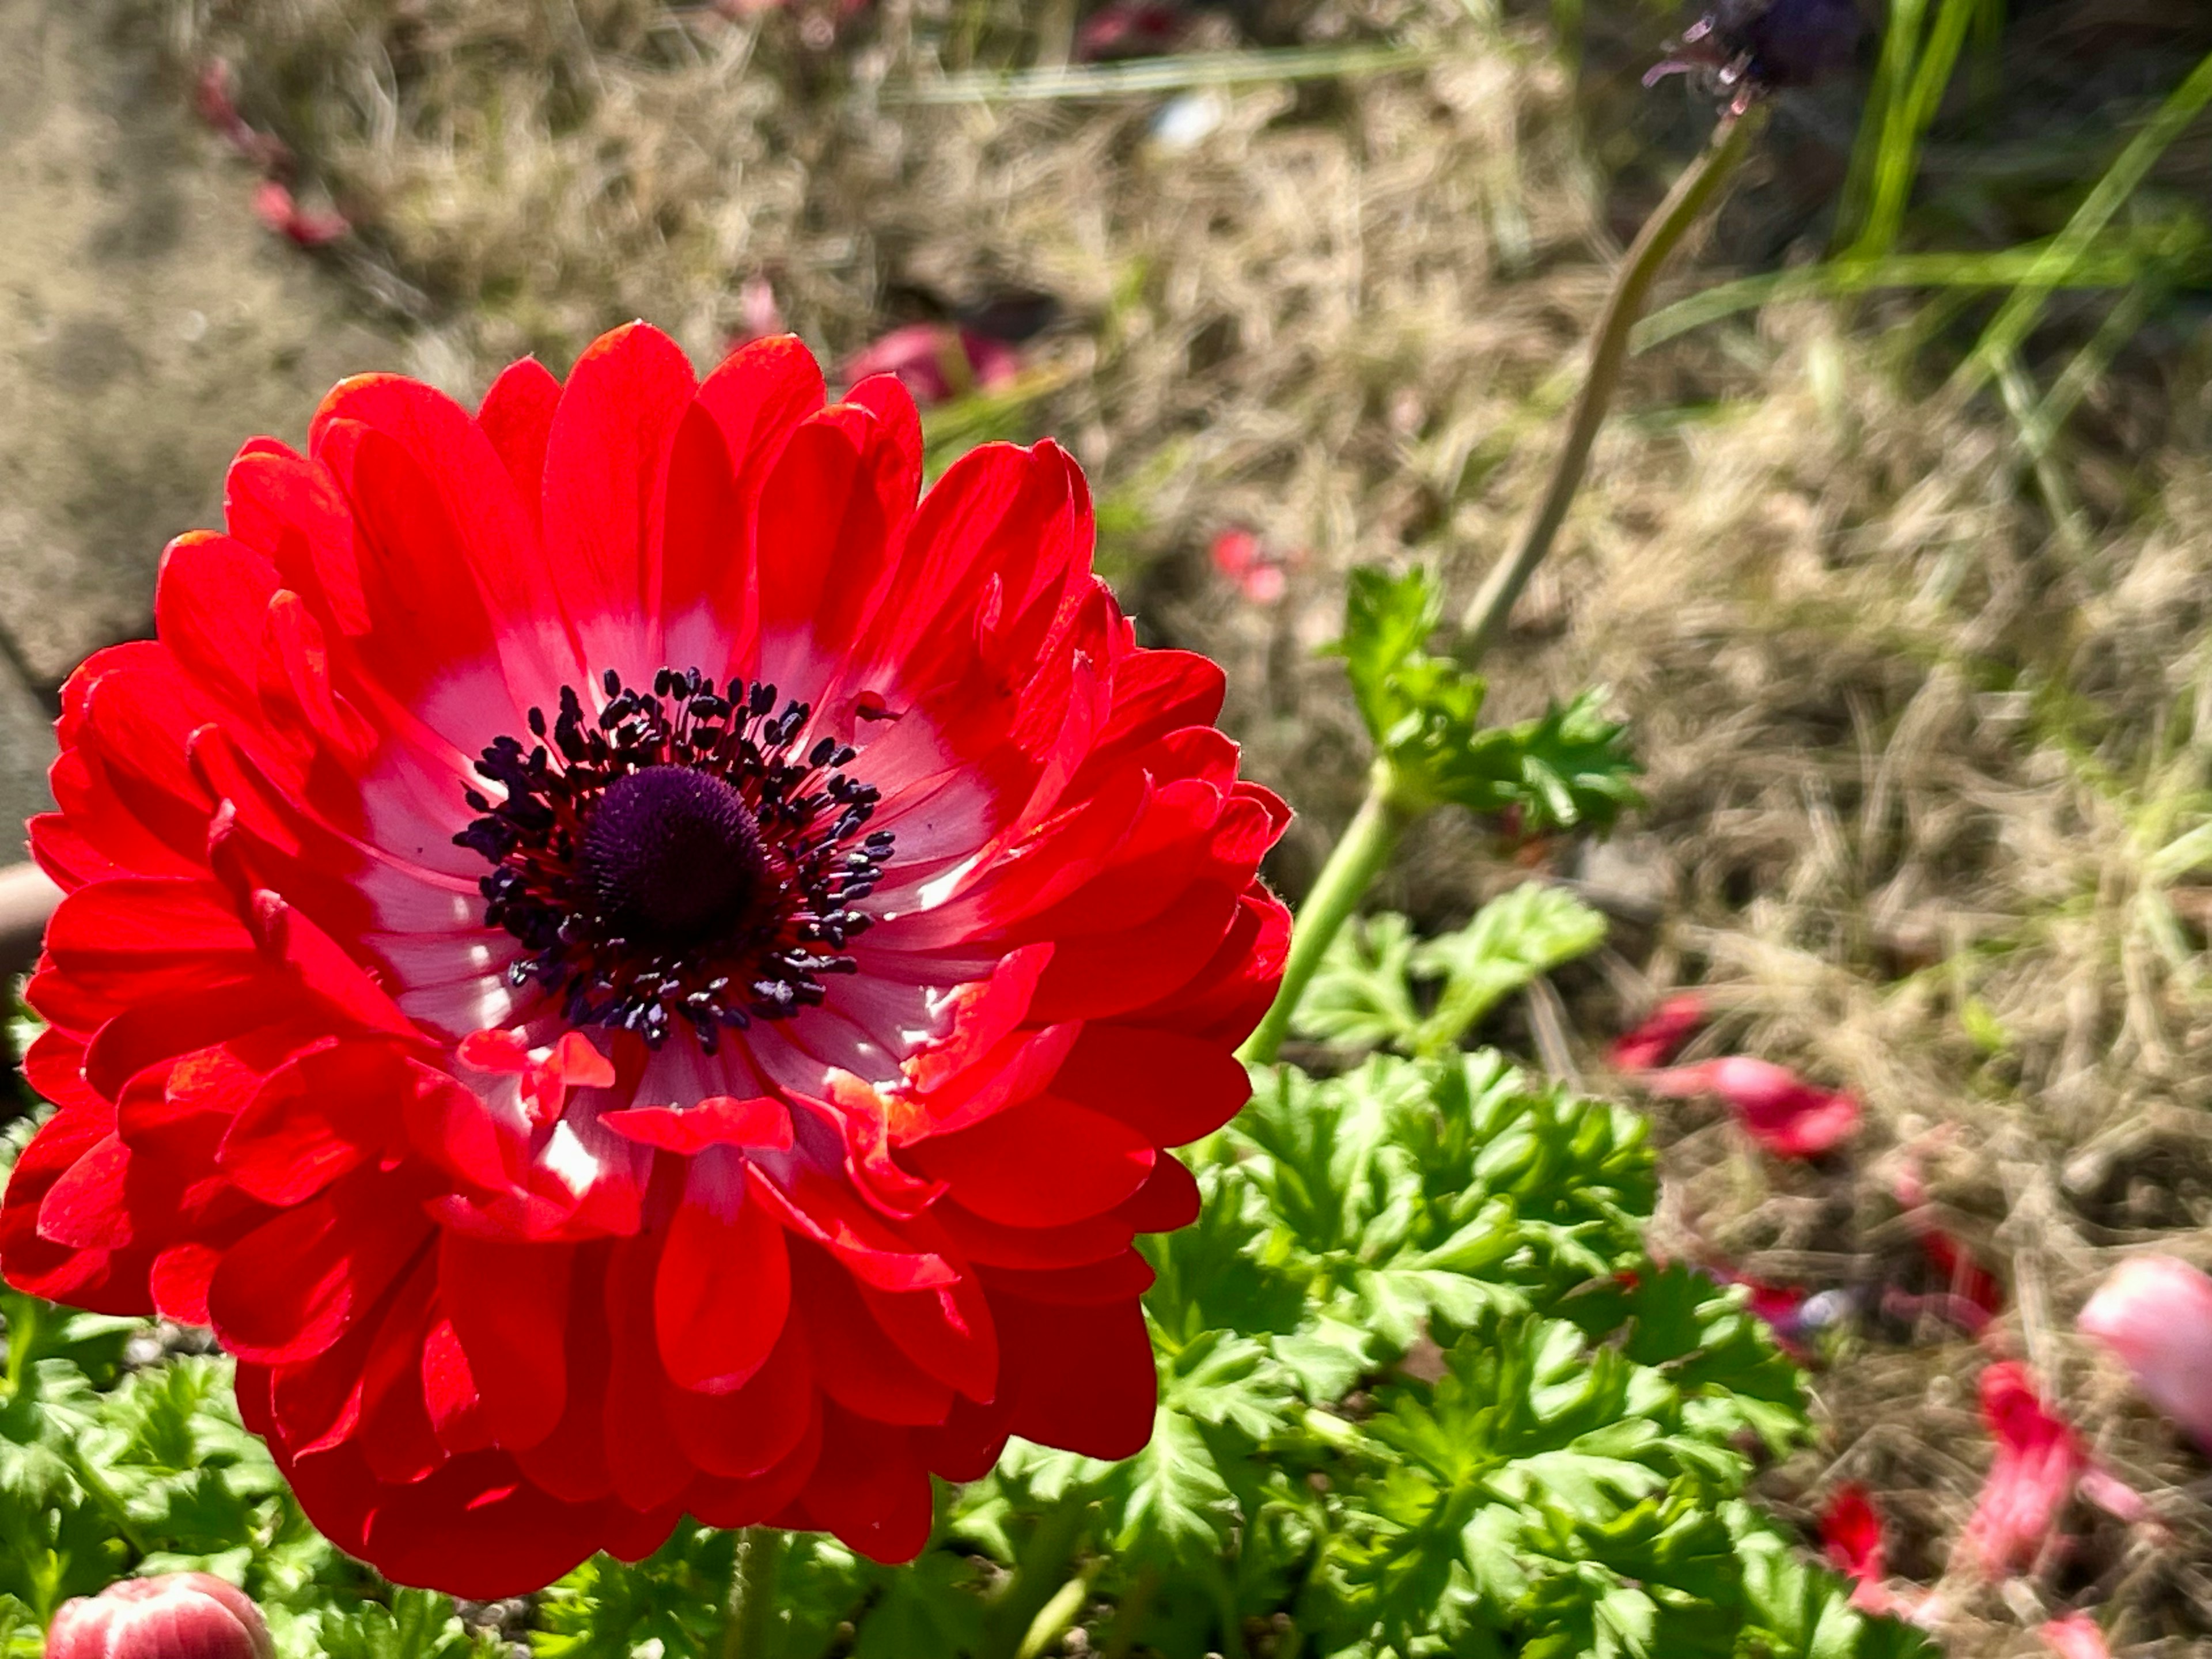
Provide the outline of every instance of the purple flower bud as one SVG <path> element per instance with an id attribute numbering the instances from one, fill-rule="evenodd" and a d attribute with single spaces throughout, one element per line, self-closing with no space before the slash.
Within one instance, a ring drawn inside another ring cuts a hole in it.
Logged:
<path id="1" fill-rule="evenodd" d="M 1669 58 L 1646 76 L 1647 85 L 1669 73 L 1700 73 L 1741 108 L 1760 93 L 1781 88 L 1809 85 L 1849 68 L 1863 25 L 1855 0 L 1720 0 L 1673 46 Z"/>
<path id="2" fill-rule="evenodd" d="M 241 1590 L 207 1573 L 188 1572 L 118 1581 L 94 1597 L 68 1600 L 55 1613 L 47 1634 L 47 1659 L 271 1659 L 273 1644 L 257 1606 Z"/>

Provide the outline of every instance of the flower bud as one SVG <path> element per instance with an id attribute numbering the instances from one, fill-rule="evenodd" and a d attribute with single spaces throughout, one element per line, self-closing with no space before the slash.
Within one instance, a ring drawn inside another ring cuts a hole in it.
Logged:
<path id="1" fill-rule="evenodd" d="M 47 1633 L 47 1659 L 271 1659 L 273 1645 L 259 1610 L 243 1590 L 205 1573 L 186 1572 L 118 1581 L 93 1597 L 72 1598 L 58 1609 Z"/>
<path id="2" fill-rule="evenodd" d="M 2212 1449 L 2212 1278 L 2184 1261 L 2165 1255 L 2142 1255 L 2121 1262 L 2093 1296 L 2078 1317 L 2079 1329 L 2104 1345 L 2131 1370 L 2140 1392 L 2151 1404 L 2209 1449 Z"/>
<path id="3" fill-rule="evenodd" d="M 1646 76 L 1647 85 L 1668 73 L 1701 75 L 1717 90 L 1732 94 L 1739 110 L 1760 93 L 1783 88 L 1810 85 L 1849 68 L 1863 24 L 1854 0 L 1721 0 L 1673 44 L 1669 58 Z"/>

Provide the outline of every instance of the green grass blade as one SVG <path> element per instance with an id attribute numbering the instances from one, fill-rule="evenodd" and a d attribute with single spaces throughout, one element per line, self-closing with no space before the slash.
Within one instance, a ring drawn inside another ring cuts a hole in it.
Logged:
<path id="1" fill-rule="evenodd" d="M 1813 297 L 1843 298 L 1880 290 L 1917 289 L 1983 291 L 2017 288 L 2045 270 L 2051 244 L 2046 241 L 1996 252 L 1903 254 L 1873 259 L 1838 259 L 1809 268 L 1757 276 L 1721 284 L 1676 302 L 1644 319 L 1632 338 L 1634 349 L 1641 351 L 1716 321 L 1777 301 Z M 2203 257 L 2179 258 L 2167 238 L 2135 238 L 2125 243 L 2096 248 L 2067 264 L 2053 286 L 2072 289 L 2102 290 L 2131 288 L 2157 270 L 2203 270 Z"/>
<path id="2" fill-rule="evenodd" d="M 2212 100 L 2212 55 L 2208 55 L 2130 143 L 2091 191 L 2064 228 L 2045 246 L 2034 267 L 1988 327 L 1975 350 L 1955 373 L 1949 386 L 1954 394 L 1967 395 L 1986 383 L 2007 359 L 2016 356 L 2039 319 L 2053 291 L 2070 285 L 2074 268 L 2095 256 L 2100 237 L 2165 152 Z"/>

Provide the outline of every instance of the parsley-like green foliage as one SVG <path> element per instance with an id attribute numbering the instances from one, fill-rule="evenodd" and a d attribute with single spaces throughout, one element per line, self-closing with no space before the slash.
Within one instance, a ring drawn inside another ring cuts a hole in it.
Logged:
<path id="1" fill-rule="evenodd" d="M 1361 1048 L 1390 1047 L 1417 1056 L 1438 1056 L 1457 1048 L 1469 1030 L 1502 1001 L 1542 975 L 1593 950 L 1605 936 L 1604 917 L 1562 889 L 1530 881 L 1486 905 L 1465 929 L 1417 942 L 1405 917 L 1384 912 L 1350 924 L 1337 935 L 1299 1006 L 1293 1024 L 1300 1034 Z M 1419 987 L 1434 983 L 1434 994 L 1425 996 Z"/>
<path id="2" fill-rule="evenodd" d="M 1570 897 L 1534 884 L 1497 900 L 1461 933 L 1424 943 L 1384 916 L 1318 981 L 1307 1028 L 1369 1055 L 1332 1079 L 1275 1067 L 1232 1125 L 1190 1152 L 1203 1200 L 1195 1225 L 1144 1243 L 1158 1279 L 1147 1297 L 1161 1388 L 1152 1443 L 1115 1466 L 1016 1443 L 989 1478 L 942 1494 L 933 1544 L 911 1566 L 884 1569 L 818 1535 L 794 1536 L 780 1554 L 765 1647 L 743 1659 L 1034 1659 L 1079 1626 L 1100 1654 L 1319 1658 L 1926 1659 L 1918 1633 L 1850 1607 L 1847 1586 L 1741 1500 L 1756 1460 L 1808 1432 L 1800 1376 L 1734 1288 L 1650 1261 L 1641 1239 L 1656 1192 L 1643 1120 L 1456 1043 L 1498 1000 L 1595 942 L 1595 920 Z M 201 1568 L 237 1581 L 264 1603 L 284 1659 L 458 1659 L 504 1650 L 441 1596 L 393 1589 L 317 1537 L 235 1414 L 222 1357 L 158 1352 L 155 1327 L 66 1311 L 5 1293 L 6 1373 L 0 1376 L 0 1655 L 33 1655 L 54 1606 L 125 1573 Z M 528 1638 L 536 1659 L 702 1659 L 724 1650 L 733 1538 L 688 1522 L 645 1562 L 590 1561 L 536 1600 Z"/>
<path id="3" fill-rule="evenodd" d="M 1486 682 L 1450 658 L 1429 653 L 1425 643 L 1441 622 L 1442 596 L 1428 573 L 1417 568 L 1396 578 L 1372 567 L 1351 574 L 1345 633 L 1334 650 L 1345 659 L 1354 696 L 1376 750 L 1392 773 L 1394 793 L 1408 806 L 1455 804 L 1481 814 L 1516 810 L 1525 834 L 1582 826 L 1603 830 L 1638 799 L 1632 780 L 1638 768 L 1626 746 L 1625 727 L 1603 717 L 1601 694 L 1587 691 L 1564 707 L 1554 705 L 1540 718 L 1509 726 L 1479 726 Z"/>

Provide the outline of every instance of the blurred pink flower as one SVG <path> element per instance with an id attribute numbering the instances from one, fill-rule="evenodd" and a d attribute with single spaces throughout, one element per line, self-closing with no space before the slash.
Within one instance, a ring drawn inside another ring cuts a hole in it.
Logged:
<path id="1" fill-rule="evenodd" d="M 742 331 L 732 337 L 731 347 L 788 332 L 772 286 L 766 276 L 757 273 L 744 280 L 739 291 Z"/>
<path id="2" fill-rule="evenodd" d="M 946 323 L 924 322 L 896 328 L 851 356 L 841 365 L 840 374 L 849 386 L 879 373 L 896 375 L 921 407 L 939 404 L 975 391 L 996 389 L 1012 381 L 1018 374 L 1021 362 L 1017 349 L 1006 342 Z"/>
<path id="3" fill-rule="evenodd" d="M 2045 1623 L 2038 1631 L 2043 1640 L 2062 1659 L 2112 1659 L 2111 1651 L 2096 1622 L 2086 1613 L 2075 1612 Z"/>
<path id="4" fill-rule="evenodd" d="M 1849 1482 L 1837 1489 L 1820 1519 L 1820 1536 L 1826 1558 L 1838 1571 L 1856 1579 L 1880 1581 L 1886 1573 L 1886 1540 L 1882 1523 L 1863 1486 Z"/>
<path id="5" fill-rule="evenodd" d="M 1910 1616 L 1923 1598 L 1917 1595 L 1901 1596 L 1887 1588 L 1887 1539 L 1884 1525 L 1864 1488 L 1852 1482 L 1838 1488 L 1820 1517 L 1820 1528 L 1824 1554 L 1832 1567 L 1853 1580 L 1850 1604 L 1872 1613 Z"/>
<path id="6" fill-rule="evenodd" d="M 269 179 L 257 186 L 252 199 L 253 211 L 266 227 L 304 248 L 320 248 L 345 235 L 351 228 L 347 219 L 332 210 L 302 209 L 285 184 Z"/>
<path id="7" fill-rule="evenodd" d="M 1080 62 L 1158 54 L 1170 49 L 1182 31 L 1184 21 L 1176 7 L 1148 0 L 1113 0 L 1085 18 L 1077 32 L 1073 55 Z"/>
<path id="8" fill-rule="evenodd" d="M 48 1632 L 46 1650 L 48 1659 L 270 1659 L 274 1648 L 259 1610 L 244 1592 L 210 1574 L 189 1572 L 118 1581 L 93 1597 L 70 1599 L 56 1612 Z"/>
<path id="9" fill-rule="evenodd" d="M 1608 1064 L 1616 1071 L 1626 1073 L 1644 1072 L 1668 1064 L 1708 1016 L 1704 999 L 1697 991 L 1685 991 L 1664 999 L 1639 1025 L 1614 1042 L 1607 1054 Z"/>
<path id="10" fill-rule="evenodd" d="M 1859 1103 L 1850 1093 L 1817 1089 L 1781 1066 L 1746 1056 L 1729 1057 L 1650 1073 L 1643 1081 L 1653 1092 L 1676 1098 L 1715 1094 L 1729 1104 L 1744 1127 L 1763 1148 L 1780 1157 L 1804 1159 L 1831 1150 L 1854 1133 L 1861 1115 Z"/>
<path id="11" fill-rule="evenodd" d="M 1258 535 L 1247 528 L 1233 527 L 1220 531 L 1211 545 L 1210 558 L 1217 571 L 1237 586 L 1248 601 L 1266 605 L 1281 599 L 1287 583 L 1282 557 L 1269 549 Z"/>
<path id="12" fill-rule="evenodd" d="M 1986 1367 L 1978 1382 L 1982 1414 L 1997 1448 L 1982 1494 L 1961 1539 L 1989 1574 L 1997 1576 L 2029 1568 L 2051 1541 L 2067 1504 L 2076 1492 L 2125 1522 L 2139 1521 L 2148 1513 L 2139 1494 L 2094 1462 L 2070 1425 L 2051 1413 L 2037 1392 L 2023 1364 L 2004 1360 Z"/>
<path id="13" fill-rule="evenodd" d="M 240 155 L 270 173 L 283 171 L 290 166 L 291 154 L 281 140 L 252 128 L 235 106 L 232 70 L 226 59 L 210 58 L 202 68 L 195 89 L 195 106 L 202 120 L 225 138 Z"/>
<path id="14" fill-rule="evenodd" d="M 2079 1328 L 2109 1349 L 2129 1367 L 2143 1397 L 2203 1446 L 2212 1451 L 2212 1278 L 2184 1261 L 2166 1255 L 2142 1255 L 2123 1261 L 2096 1291 L 2078 1317 Z"/>
<path id="15" fill-rule="evenodd" d="M 1936 1311 L 1969 1332 L 1977 1334 L 2005 1307 L 2005 1294 L 2002 1283 L 1977 1260 L 1970 1249 L 1947 1231 L 1931 1222 L 1919 1223 L 1921 1249 L 1925 1258 L 1945 1279 L 1947 1293 Z"/>

